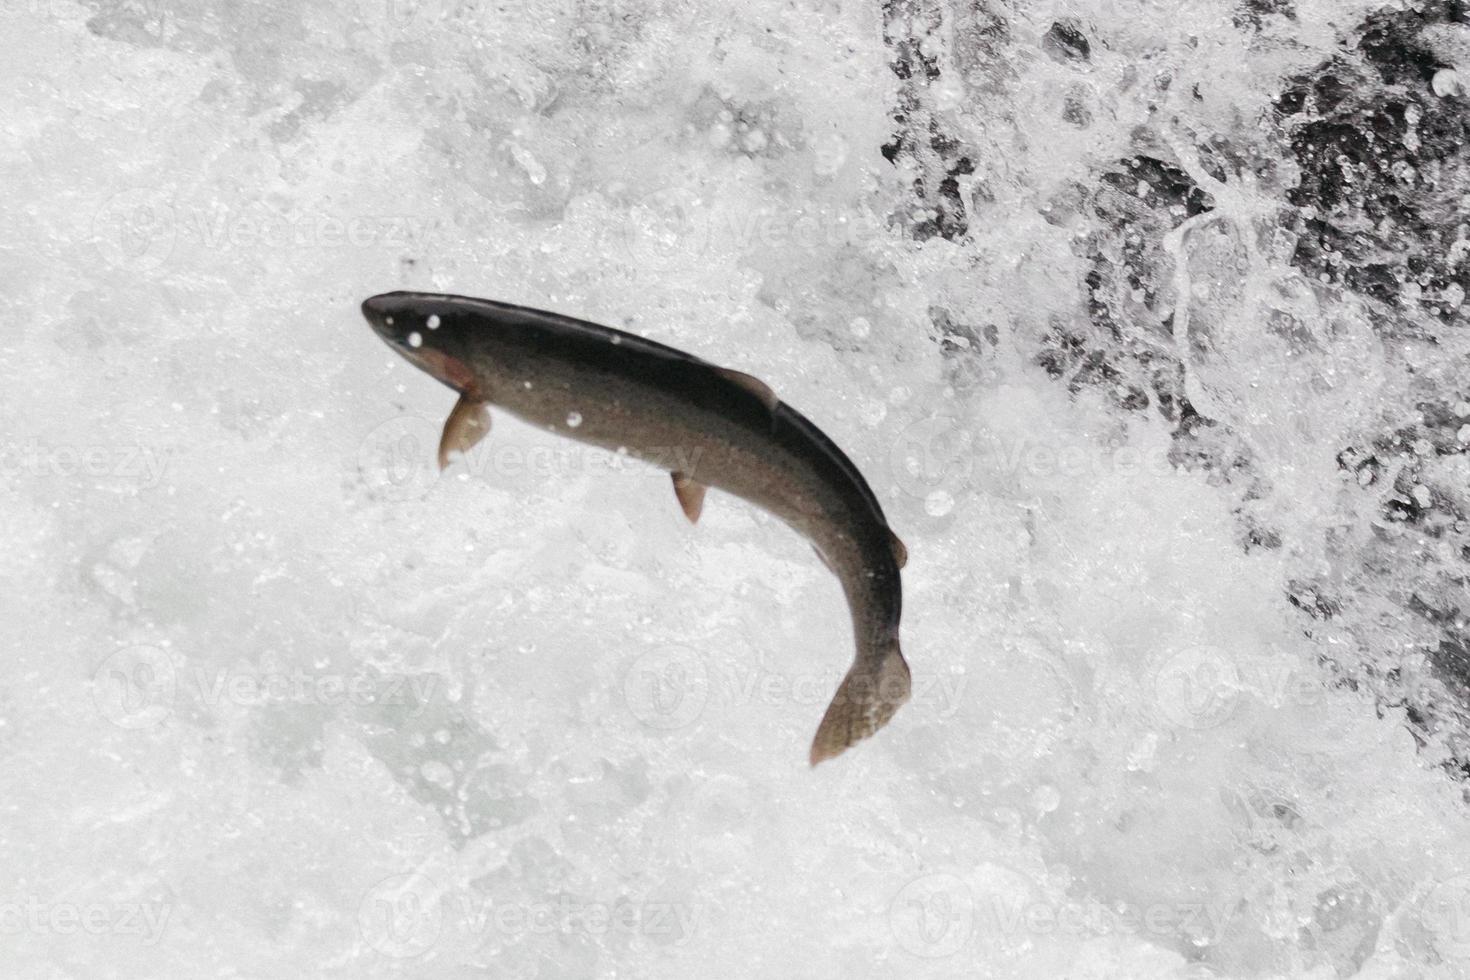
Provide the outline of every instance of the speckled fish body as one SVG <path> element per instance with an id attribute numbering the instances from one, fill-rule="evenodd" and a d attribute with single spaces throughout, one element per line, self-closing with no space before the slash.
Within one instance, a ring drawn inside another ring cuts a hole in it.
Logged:
<path id="1" fill-rule="evenodd" d="M 856 648 L 855 660 L 819 726 L 810 754 L 813 764 L 836 755 L 881 728 L 910 694 L 909 670 L 899 647 L 903 546 L 889 528 L 880 505 L 857 468 L 821 430 L 752 377 L 632 334 L 547 312 L 480 299 L 398 291 L 367 299 L 361 309 L 376 333 L 403 356 L 460 394 L 440 446 L 441 466 L 453 451 L 465 452 L 488 432 L 490 406 L 558 435 L 644 460 L 671 471 L 676 495 L 690 521 L 698 518 L 707 486 L 722 490 L 768 511 L 808 539 L 842 585 L 851 612 Z"/>

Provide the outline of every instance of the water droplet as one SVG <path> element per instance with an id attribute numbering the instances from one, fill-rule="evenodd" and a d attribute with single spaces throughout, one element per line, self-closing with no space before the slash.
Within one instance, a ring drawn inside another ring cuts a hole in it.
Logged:
<path id="1" fill-rule="evenodd" d="M 955 504 L 953 496 L 947 491 L 940 489 L 932 492 L 925 497 L 925 510 L 931 517 L 942 517 L 951 512 Z"/>
<path id="2" fill-rule="evenodd" d="M 408 336 L 407 341 L 410 347 L 417 348 L 421 347 L 423 342 L 422 335 L 416 331 L 410 333 Z"/>
<path id="3" fill-rule="evenodd" d="M 443 763 L 436 760 L 424 762 L 420 767 L 420 774 L 424 780 L 432 784 L 446 788 L 452 787 L 454 783 L 454 775 L 451 769 Z"/>
<path id="4" fill-rule="evenodd" d="M 433 330 L 438 329 L 441 324 L 441 318 L 436 314 L 428 316 L 427 325 L 428 329 Z"/>
<path id="5" fill-rule="evenodd" d="M 394 318 L 390 315 L 385 318 L 385 323 L 390 326 L 394 324 Z"/>
<path id="6" fill-rule="evenodd" d="M 576 412 L 571 412 L 567 417 L 567 425 L 572 428 L 579 427 L 582 423 L 583 420 L 581 414 Z"/>

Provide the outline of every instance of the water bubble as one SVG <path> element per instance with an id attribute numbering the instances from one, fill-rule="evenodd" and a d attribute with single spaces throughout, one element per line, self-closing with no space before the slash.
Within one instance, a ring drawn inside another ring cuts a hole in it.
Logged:
<path id="1" fill-rule="evenodd" d="M 567 415 L 567 425 L 572 428 L 578 428 L 582 423 L 583 419 L 580 413 L 572 412 Z"/>
<path id="2" fill-rule="evenodd" d="M 428 316 L 427 325 L 428 329 L 433 330 L 438 329 L 441 324 L 441 318 L 436 314 Z"/>
<path id="3" fill-rule="evenodd" d="M 853 318 L 849 324 L 849 329 L 852 336 L 858 339 L 866 338 L 871 333 L 871 323 L 867 318 L 859 316 Z"/>
<path id="4" fill-rule="evenodd" d="M 940 489 L 932 492 L 926 496 L 924 506 L 926 513 L 933 517 L 943 517 L 953 510 L 955 503 L 954 497 L 946 490 Z"/>
<path id="5" fill-rule="evenodd" d="M 959 952 L 969 941 L 975 927 L 975 896 L 966 883 L 956 875 L 945 873 L 933 873 L 911 881 L 897 894 L 889 909 L 890 930 L 900 946 L 912 955 L 925 958 L 944 958 Z"/>
<path id="6" fill-rule="evenodd" d="M 407 340 L 410 347 L 415 348 L 421 347 L 423 343 L 422 335 L 419 332 L 415 331 L 409 334 Z"/>
<path id="7" fill-rule="evenodd" d="M 420 767 L 420 774 L 424 780 L 432 784 L 446 788 L 452 787 L 454 783 L 454 775 L 451 769 L 441 761 L 431 760 L 423 763 Z"/>

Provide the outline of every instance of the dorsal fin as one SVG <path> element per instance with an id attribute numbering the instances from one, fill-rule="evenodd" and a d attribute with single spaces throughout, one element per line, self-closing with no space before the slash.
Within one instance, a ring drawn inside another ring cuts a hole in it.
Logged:
<path id="1" fill-rule="evenodd" d="M 728 368 L 716 367 L 715 371 L 726 379 L 738 385 L 761 399 L 770 411 L 774 412 L 779 404 L 779 398 L 776 394 L 767 384 L 751 375 Z"/>
<path id="2" fill-rule="evenodd" d="M 678 472 L 670 472 L 675 492 L 684 513 L 691 523 L 697 523 L 701 513 L 706 489 L 705 485 L 699 483 L 684 473 Z"/>

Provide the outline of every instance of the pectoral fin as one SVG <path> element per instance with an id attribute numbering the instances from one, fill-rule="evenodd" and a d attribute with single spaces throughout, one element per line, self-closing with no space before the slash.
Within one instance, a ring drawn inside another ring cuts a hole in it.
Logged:
<path id="1" fill-rule="evenodd" d="M 441 470 L 448 466 L 449 454 L 454 451 L 464 456 L 489 433 L 490 427 L 490 418 L 485 402 L 472 399 L 466 395 L 461 395 L 447 419 L 442 434 L 438 450 L 438 462 Z"/>
<path id="2" fill-rule="evenodd" d="M 691 523 L 697 523 L 701 513 L 706 490 L 706 486 L 695 481 L 687 475 L 679 472 L 671 472 L 675 492 L 684 513 Z"/>
<path id="3" fill-rule="evenodd" d="M 775 392 L 765 383 L 751 375 L 728 368 L 716 368 L 717 373 L 726 379 L 736 384 L 760 398 L 770 411 L 774 412 L 779 404 L 779 399 Z"/>

